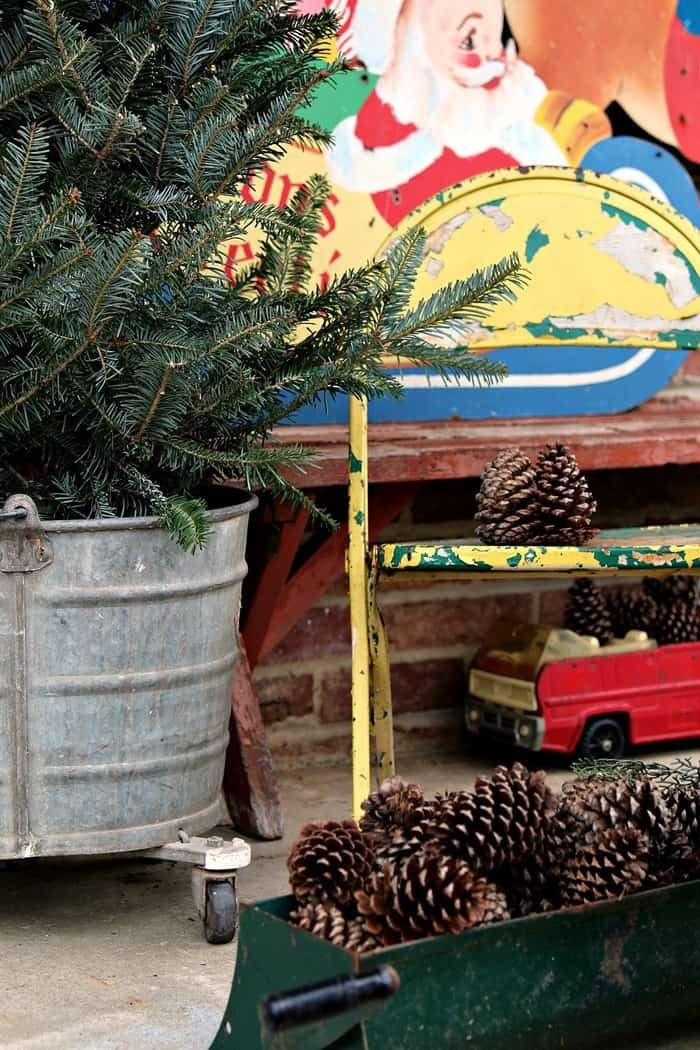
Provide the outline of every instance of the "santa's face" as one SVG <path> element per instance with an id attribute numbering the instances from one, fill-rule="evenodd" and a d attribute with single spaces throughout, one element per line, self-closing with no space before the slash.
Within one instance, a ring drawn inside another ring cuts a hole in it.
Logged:
<path id="1" fill-rule="evenodd" d="M 448 75 L 465 87 L 479 87 L 496 82 L 502 77 L 506 70 L 502 40 L 504 13 L 502 0 L 417 0 L 415 9 L 420 19 L 428 57 L 434 69 Z"/>

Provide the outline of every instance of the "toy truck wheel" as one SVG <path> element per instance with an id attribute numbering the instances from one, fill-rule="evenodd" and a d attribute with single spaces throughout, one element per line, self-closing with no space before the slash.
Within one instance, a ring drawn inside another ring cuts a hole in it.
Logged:
<path id="1" fill-rule="evenodd" d="M 618 719 L 607 717 L 593 719 L 588 723 L 583 733 L 579 747 L 579 754 L 585 758 L 621 758 L 625 752 L 627 745 L 627 735 L 624 727 Z"/>
<path id="2" fill-rule="evenodd" d="M 237 900 L 234 888 L 230 881 L 209 881 L 206 886 L 206 911 L 204 919 L 204 931 L 206 939 L 210 944 L 223 944 L 230 943 L 235 935 L 237 924 Z"/>

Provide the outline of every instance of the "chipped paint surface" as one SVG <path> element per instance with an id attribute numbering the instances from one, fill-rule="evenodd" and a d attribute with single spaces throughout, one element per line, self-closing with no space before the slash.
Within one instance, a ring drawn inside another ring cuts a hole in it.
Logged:
<path id="1" fill-rule="evenodd" d="M 411 225 L 420 224 L 427 230 L 426 258 L 414 294 L 414 304 L 450 281 L 516 252 L 531 274 L 527 287 L 519 291 L 516 302 L 499 304 L 486 321 L 455 330 L 452 341 L 481 350 L 538 345 L 618 346 L 627 348 L 694 349 L 700 345 L 700 240 L 696 227 L 641 189 L 588 171 L 534 168 L 500 171 L 453 188 L 440 203 L 433 200 L 411 216 Z"/>
<path id="2" fill-rule="evenodd" d="M 498 231 L 501 232 L 508 230 L 513 223 L 514 219 L 501 208 L 502 200 L 497 201 L 499 202 L 494 202 L 480 206 L 479 211 L 484 215 L 493 221 Z"/>
<path id="3" fill-rule="evenodd" d="M 651 570 L 669 573 L 684 572 L 700 572 L 700 529 L 689 536 L 687 528 L 677 527 L 660 534 L 656 529 L 643 530 L 630 542 L 625 532 L 607 534 L 586 547 L 517 547 L 511 546 L 491 547 L 467 543 L 460 544 L 396 543 L 379 545 L 379 568 L 384 572 L 404 571 L 425 573 L 450 572 L 480 574 L 524 572 L 534 574 L 575 573 L 645 573 Z"/>
<path id="4" fill-rule="evenodd" d="M 648 282 L 661 284 L 665 289 L 673 306 L 679 309 L 686 307 L 697 297 L 686 259 L 676 254 L 674 246 L 668 239 L 649 227 L 643 228 L 618 220 L 613 228 L 595 243 L 598 249 L 625 268 L 629 273 L 638 275 Z"/>

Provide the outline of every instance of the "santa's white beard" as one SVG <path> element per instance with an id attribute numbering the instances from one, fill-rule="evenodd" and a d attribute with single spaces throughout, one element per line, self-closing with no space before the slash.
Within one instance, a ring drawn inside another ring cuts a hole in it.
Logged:
<path id="1" fill-rule="evenodd" d="M 462 157 L 472 156 L 493 147 L 512 153 L 514 141 L 522 138 L 523 125 L 532 125 L 535 112 L 548 91 L 530 66 L 518 60 L 506 71 L 497 85 L 488 88 L 463 86 L 451 76 L 443 74 L 430 65 L 420 23 L 414 18 L 406 27 L 402 50 L 387 73 L 380 80 L 377 87 L 378 94 L 392 109 L 397 119 L 404 124 L 412 124 L 428 134 L 438 144 L 451 149 Z M 522 163 L 561 163 L 563 156 L 550 138 L 552 148 L 549 156 L 516 157 Z M 504 67 L 498 60 L 493 66 L 494 72 Z M 476 71 L 464 70 L 464 79 Z"/>

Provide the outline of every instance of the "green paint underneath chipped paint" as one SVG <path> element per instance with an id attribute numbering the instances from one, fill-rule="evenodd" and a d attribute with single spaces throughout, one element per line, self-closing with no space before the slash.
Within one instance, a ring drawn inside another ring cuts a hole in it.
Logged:
<path id="1" fill-rule="evenodd" d="M 550 243 L 550 239 L 548 235 L 542 231 L 538 224 L 530 232 L 527 238 L 525 249 L 525 254 L 527 263 L 531 263 L 540 250 Z"/>
<path id="2" fill-rule="evenodd" d="M 658 285 L 666 286 L 668 282 L 665 274 L 659 271 L 655 271 L 654 278 L 655 276 L 655 283 L 660 284 Z"/>
<path id="3" fill-rule="evenodd" d="M 601 210 L 610 217 L 620 219 L 626 225 L 633 225 L 645 233 L 649 228 L 648 224 L 643 220 L 631 214 L 625 210 L 614 205 L 603 203 L 601 206 Z"/>
<path id="4" fill-rule="evenodd" d="M 641 532 L 633 530 L 618 530 L 606 536 L 601 535 L 596 546 L 577 548 L 570 565 L 559 564 L 547 556 L 559 548 L 512 548 L 505 561 L 510 570 L 519 571 L 567 572 L 579 568 L 589 569 L 585 555 L 594 561 L 589 571 L 615 571 L 645 573 L 659 569 L 671 569 L 675 572 L 700 569 L 700 556 L 693 558 L 687 548 L 689 537 L 687 527 L 674 526 L 663 530 L 656 529 L 642 530 L 641 534 L 652 540 L 655 534 L 663 533 L 665 539 L 676 534 L 682 542 L 677 545 L 645 543 L 624 543 L 624 538 L 638 540 Z M 484 547 L 465 544 L 431 546 L 423 544 L 380 545 L 380 568 L 390 571 L 395 570 L 426 572 L 457 570 L 469 573 L 487 573 L 504 568 L 500 557 L 497 563 L 490 561 Z M 693 535 L 693 546 L 700 545 L 700 535 Z"/>
<path id="5" fill-rule="evenodd" d="M 491 200 L 483 207 L 500 207 L 506 199 L 505 197 L 495 199 Z"/>
<path id="6" fill-rule="evenodd" d="M 363 511 L 358 511 L 355 515 L 354 519 L 357 525 L 362 525 L 364 522 L 364 515 Z"/>
<path id="7" fill-rule="evenodd" d="M 557 339 L 564 342 L 576 340 L 591 335 L 585 328 L 572 326 L 566 327 L 553 324 L 549 317 L 539 322 L 533 322 L 527 323 L 524 327 L 535 339 L 548 337 Z"/>
<path id="8" fill-rule="evenodd" d="M 349 451 L 349 465 L 350 473 L 360 473 L 362 469 L 362 461 L 354 455 L 354 454 L 351 448 Z"/>
<path id="9" fill-rule="evenodd" d="M 675 257 L 683 261 L 687 271 L 696 295 L 700 295 L 700 277 L 697 272 L 690 264 L 687 258 L 676 248 L 673 253 Z"/>

